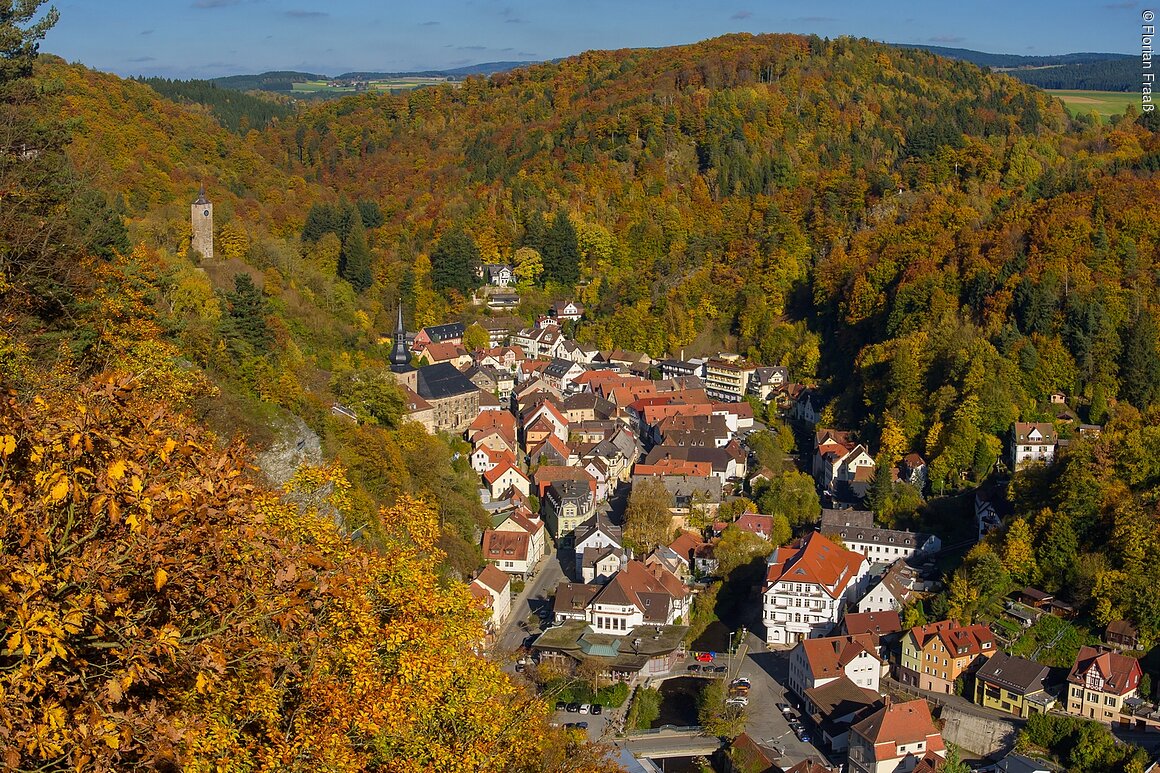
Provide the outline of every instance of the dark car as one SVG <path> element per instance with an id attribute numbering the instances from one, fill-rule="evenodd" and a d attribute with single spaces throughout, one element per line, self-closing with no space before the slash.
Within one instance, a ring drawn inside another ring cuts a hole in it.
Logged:
<path id="1" fill-rule="evenodd" d="M 795 734 L 800 741 L 805 742 L 810 742 L 811 738 L 807 730 L 800 725 L 794 728 Z"/>
<path id="2" fill-rule="evenodd" d="M 713 667 L 713 672 L 718 674 L 727 673 L 729 669 L 728 666 L 721 665 Z"/>
<path id="3" fill-rule="evenodd" d="M 700 672 L 702 667 L 698 664 L 694 663 L 687 666 L 687 670 L 690 672 Z"/>
<path id="4" fill-rule="evenodd" d="M 587 730 L 589 725 L 586 721 L 581 721 L 576 723 L 575 722 L 575 727 L 581 730 Z"/>
<path id="5" fill-rule="evenodd" d="M 568 703 L 565 710 L 569 713 L 578 713 L 580 709 L 580 703 L 576 702 Z"/>
<path id="6" fill-rule="evenodd" d="M 602 704 L 592 704 L 591 706 L 590 713 L 593 715 L 598 715 L 602 714 Z"/>
<path id="7" fill-rule="evenodd" d="M 566 711 L 567 707 L 567 703 L 564 701 L 557 701 L 555 705 L 555 711 Z"/>

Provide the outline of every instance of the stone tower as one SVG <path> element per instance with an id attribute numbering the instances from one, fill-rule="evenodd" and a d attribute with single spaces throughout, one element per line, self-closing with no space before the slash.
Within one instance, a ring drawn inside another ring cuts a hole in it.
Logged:
<path id="1" fill-rule="evenodd" d="M 197 199 L 191 206 L 191 223 L 192 237 L 191 246 L 196 252 L 200 253 L 204 261 L 213 261 L 213 205 L 206 198 L 204 185 L 202 185 Z"/>

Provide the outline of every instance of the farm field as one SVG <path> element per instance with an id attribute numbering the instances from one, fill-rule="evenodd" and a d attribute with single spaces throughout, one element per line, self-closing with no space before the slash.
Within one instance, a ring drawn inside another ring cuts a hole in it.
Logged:
<path id="1" fill-rule="evenodd" d="M 367 90 L 383 91 L 402 90 L 409 90 L 425 86 L 442 84 L 450 82 L 447 78 L 439 77 L 406 77 L 372 81 L 367 82 Z M 315 81 L 295 82 L 292 87 L 295 92 L 336 94 L 347 93 L 355 93 L 355 86 L 332 86 L 330 81 L 317 80 Z"/>
<path id="2" fill-rule="evenodd" d="M 1134 104 L 1139 111 L 1140 103 L 1140 94 L 1135 92 L 1118 92 L 1075 90 L 1050 90 L 1046 92 L 1062 100 L 1069 112 L 1073 115 L 1095 110 L 1106 123 L 1113 116 L 1122 114 L 1129 104 Z"/>

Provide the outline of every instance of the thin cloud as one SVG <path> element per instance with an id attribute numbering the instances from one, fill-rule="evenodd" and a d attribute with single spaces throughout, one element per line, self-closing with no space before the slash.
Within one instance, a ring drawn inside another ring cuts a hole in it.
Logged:
<path id="1" fill-rule="evenodd" d="M 742 20 L 750 18 L 753 14 L 752 11 L 746 10 L 739 10 L 733 14 L 730 18 L 736 20 Z"/>
<path id="2" fill-rule="evenodd" d="M 287 17 L 299 19 L 313 19 L 329 17 L 330 13 L 319 11 L 297 10 L 291 10 L 284 12 Z"/>
<path id="3" fill-rule="evenodd" d="M 939 36 L 935 36 L 928 38 L 928 42 L 942 44 L 955 44 L 964 42 L 965 38 L 960 36 L 946 35 Z"/>
<path id="4" fill-rule="evenodd" d="M 483 51 L 488 49 L 484 46 L 480 45 L 472 45 L 468 46 L 455 46 L 456 50 L 465 51 Z"/>
<path id="5" fill-rule="evenodd" d="M 436 26 L 440 25 L 440 21 L 427 21 L 422 23 L 418 26 L 429 27 Z"/>
<path id="6" fill-rule="evenodd" d="M 156 61 L 155 57 L 149 56 L 143 56 L 125 60 L 130 63 L 144 63 L 149 62 Z"/>
<path id="7" fill-rule="evenodd" d="M 242 0 L 194 0 L 192 7 L 196 9 L 213 9 L 239 5 Z"/>
<path id="8" fill-rule="evenodd" d="M 148 30 L 144 30 L 139 33 L 141 36 L 145 36 L 150 35 L 154 33 L 154 29 L 146 29 Z"/>
<path id="9" fill-rule="evenodd" d="M 1104 8 L 1108 10 L 1118 11 L 1119 10 L 1130 10 L 1137 7 L 1137 2 L 1119 2 L 1117 3 L 1104 4 Z"/>

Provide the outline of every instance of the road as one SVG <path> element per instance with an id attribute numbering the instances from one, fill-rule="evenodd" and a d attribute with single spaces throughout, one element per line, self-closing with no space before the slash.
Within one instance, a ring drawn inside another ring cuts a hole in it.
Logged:
<path id="1" fill-rule="evenodd" d="M 497 656 L 502 658 L 507 654 L 514 653 L 522 644 L 530 632 L 519 627 L 521 622 L 528 622 L 535 612 L 550 604 L 548 597 L 552 595 L 559 582 L 565 578 L 558 552 L 542 558 L 533 578 L 525 584 L 524 590 L 512 601 L 511 610 L 506 621 L 501 625 L 494 650 Z M 574 554 L 568 553 L 567 557 L 574 561 Z M 537 630 L 534 626 L 531 631 Z"/>
<path id="2" fill-rule="evenodd" d="M 789 650 L 766 650 L 765 641 L 751 631 L 745 639 L 749 650 L 736 675 L 751 679 L 746 731 L 756 741 L 781 753 L 780 765 L 785 769 L 810 757 L 822 762 L 827 757 L 819 747 L 799 741 L 776 704 L 801 702 L 787 699 L 787 689 L 783 686 L 788 680 Z"/>

